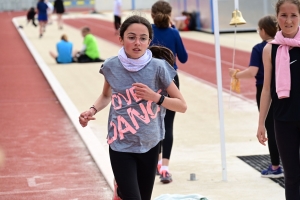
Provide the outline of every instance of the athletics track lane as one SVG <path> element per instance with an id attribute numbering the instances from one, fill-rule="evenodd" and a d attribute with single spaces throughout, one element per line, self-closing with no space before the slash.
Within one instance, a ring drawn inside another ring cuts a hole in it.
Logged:
<path id="1" fill-rule="evenodd" d="M 106 200 L 111 198 L 112 193 L 109 186 L 100 172 L 90 155 L 78 134 L 64 111 L 59 102 L 12 23 L 12 17 L 19 15 L 24 15 L 24 13 L 13 13 L 5 12 L 0 14 L 0 89 L 0 144 L 1 148 L 5 150 L 6 156 L 5 166 L 0 171 L 0 200 L 20 200 L 24 199 L 37 200 L 55 199 L 72 200 Z"/>
<path id="2" fill-rule="evenodd" d="M 193 76 L 201 79 L 211 84 L 216 85 L 215 49 L 214 44 L 211 44 L 194 40 L 185 38 L 182 38 L 186 49 L 188 51 L 189 57 L 187 63 L 183 64 L 177 61 L 180 71 L 185 72 Z M 64 22 L 69 25 L 79 29 L 85 26 L 90 27 L 94 35 L 118 45 L 120 45 L 118 38 L 115 34 L 115 30 L 112 22 L 107 21 L 98 19 L 90 18 L 78 18 L 76 19 L 66 19 Z M 228 68 L 232 67 L 233 49 L 225 47 L 221 47 L 222 77 L 223 88 L 229 91 L 230 82 L 230 78 L 228 74 Z M 245 79 L 241 81 L 241 95 L 248 99 L 255 100 L 255 96 L 256 92 L 255 83 L 254 79 Z M 244 69 L 248 66 L 250 57 L 250 53 L 244 51 L 236 50 L 235 61 L 235 67 L 240 69 Z M 106 47 L 100 47 L 100 52 L 105 50 Z M 201 94 L 201 91 L 198 92 Z"/>

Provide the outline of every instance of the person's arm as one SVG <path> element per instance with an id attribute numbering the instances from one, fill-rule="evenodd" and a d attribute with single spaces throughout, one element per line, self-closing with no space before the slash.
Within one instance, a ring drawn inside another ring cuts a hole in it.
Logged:
<path id="1" fill-rule="evenodd" d="M 82 55 L 84 53 L 86 49 L 86 45 L 84 44 L 83 43 L 82 50 L 81 48 L 80 52 Z"/>
<path id="2" fill-rule="evenodd" d="M 95 114 L 103 109 L 110 103 L 111 99 L 111 87 L 107 81 L 105 79 L 103 89 L 101 94 L 97 99 L 93 105 L 90 109 L 80 114 L 79 119 L 79 121 L 82 127 L 88 126 L 87 125 L 90 120 L 95 120 L 95 118 L 93 117 Z"/>
<path id="3" fill-rule="evenodd" d="M 270 87 L 271 83 L 272 69 L 271 54 L 272 46 L 271 44 L 267 44 L 264 49 L 263 52 L 264 73 L 264 80 L 263 87 L 261 95 L 260 105 L 259 120 L 258 124 L 257 137 L 260 143 L 264 145 L 267 140 L 265 132 L 265 120 L 268 113 L 271 101 L 271 91 Z"/>
<path id="4" fill-rule="evenodd" d="M 237 72 L 235 76 L 236 78 L 241 79 L 247 78 L 251 78 L 255 77 L 257 73 L 259 68 L 255 66 L 249 66 L 248 68 L 242 71 Z M 231 78 L 237 69 L 229 68 L 229 74 Z"/>
<path id="5" fill-rule="evenodd" d="M 176 42 L 176 52 L 178 59 L 181 63 L 183 63 L 187 62 L 188 58 L 188 55 L 185 48 L 181 38 L 178 31 L 177 30 L 178 35 L 175 42 Z"/>
<path id="6" fill-rule="evenodd" d="M 185 100 L 173 81 L 172 81 L 170 85 L 168 86 L 167 91 L 170 97 L 164 97 L 164 100 L 161 105 L 167 109 L 175 111 L 184 113 L 186 111 L 187 107 Z M 148 87 L 148 86 L 141 83 L 134 83 L 133 86 L 135 86 L 135 92 L 137 97 L 145 100 L 149 100 L 158 103 L 162 95 L 155 92 Z"/>

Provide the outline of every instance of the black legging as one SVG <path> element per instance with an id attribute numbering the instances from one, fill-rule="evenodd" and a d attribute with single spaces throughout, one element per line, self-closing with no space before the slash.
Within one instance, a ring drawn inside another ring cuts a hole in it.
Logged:
<path id="1" fill-rule="evenodd" d="M 121 22 L 121 17 L 119 16 L 114 15 L 114 25 L 116 30 L 118 30 L 120 28 Z"/>
<path id="2" fill-rule="evenodd" d="M 300 192 L 299 188 L 300 184 L 300 164 L 299 160 L 300 136 L 300 121 L 283 121 L 275 120 L 275 129 L 277 142 L 284 170 L 285 186 L 285 190 L 286 200 L 300 200 Z"/>
<path id="3" fill-rule="evenodd" d="M 272 165 L 277 166 L 280 164 L 280 159 L 277 145 L 275 135 L 274 124 L 273 111 L 273 107 L 271 103 L 268 114 L 265 121 L 265 125 L 267 132 L 268 142 L 268 146 Z M 261 85 L 257 85 L 256 87 L 257 89 L 256 98 L 258 109 L 259 111 L 260 107 L 260 99 L 263 86 Z"/>
<path id="4" fill-rule="evenodd" d="M 165 119 L 164 117 L 165 129 L 165 137 L 163 141 L 162 142 L 162 158 L 166 159 L 170 159 L 171 152 L 173 144 L 173 124 L 176 112 L 172 111 L 167 109 L 166 112 Z M 179 79 L 177 74 L 174 78 L 174 82 L 177 87 L 179 88 Z"/>
<path id="5" fill-rule="evenodd" d="M 118 152 L 113 150 L 109 148 L 110 157 L 112 169 L 118 186 L 118 193 L 122 200 L 151 200 L 151 197 L 156 174 L 156 168 L 158 160 L 158 155 L 160 146 L 160 142 L 146 153 L 134 153 Z"/>

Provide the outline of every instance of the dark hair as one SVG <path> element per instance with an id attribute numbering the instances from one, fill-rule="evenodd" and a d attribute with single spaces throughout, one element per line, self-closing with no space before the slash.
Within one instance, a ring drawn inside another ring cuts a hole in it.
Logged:
<path id="1" fill-rule="evenodd" d="M 273 38 L 274 38 L 278 29 L 277 28 L 277 20 L 275 16 L 271 15 L 268 15 L 264 17 L 259 20 L 258 24 L 259 30 L 264 29 L 264 30 L 268 36 L 272 37 Z"/>
<path id="2" fill-rule="evenodd" d="M 151 49 L 152 55 L 154 58 L 157 58 L 166 60 L 172 67 L 175 63 L 175 58 L 173 52 L 169 49 L 163 46 L 150 46 L 149 49 L 150 51 Z"/>
<path id="3" fill-rule="evenodd" d="M 90 32 L 90 28 L 88 27 L 84 27 L 80 30 L 83 32 Z"/>
<path id="4" fill-rule="evenodd" d="M 165 28 L 169 27 L 170 22 L 170 18 L 172 10 L 172 9 L 171 5 L 167 2 L 163 1 L 158 1 L 152 5 L 151 12 L 152 17 L 154 21 L 154 24 L 159 28 Z"/>
<path id="5" fill-rule="evenodd" d="M 298 7 L 298 11 L 300 14 L 300 1 L 298 0 L 278 0 L 275 6 L 276 15 L 278 16 L 280 8 L 280 7 L 283 3 L 288 2 L 294 4 Z M 278 25 L 278 29 L 281 30 L 280 26 L 279 28 L 279 23 Z"/>
<path id="6" fill-rule="evenodd" d="M 149 37 L 152 41 L 153 37 L 153 32 L 152 27 L 149 21 L 145 18 L 141 16 L 137 15 L 133 15 L 133 16 L 128 17 L 122 24 L 120 28 L 120 36 L 123 40 L 124 38 L 124 34 L 128 27 L 133 24 L 135 23 L 138 24 L 142 24 L 147 27 L 149 33 Z"/>
<path id="7" fill-rule="evenodd" d="M 68 42 L 68 39 L 66 34 L 64 34 L 61 36 L 61 40 L 63 40 L 67 42 Z"/>

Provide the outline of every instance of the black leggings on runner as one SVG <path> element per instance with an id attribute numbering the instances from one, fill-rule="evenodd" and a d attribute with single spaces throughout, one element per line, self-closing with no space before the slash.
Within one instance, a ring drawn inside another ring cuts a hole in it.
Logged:
<path id="1" fill-rule="evenodd" d="M 172 111 L 167 109 L 166 112 L 165 119 L 164 117 L 165 129 L 165 137 L 163 141 L 162 142 L 162 157 L 166 159 L 170 159 L 172 147 L 173 145 L 173 126 L 175 115 L 176 112 Z M 174 82 L 177 87 L 179 88 L 179 79 L 177 74 L 174 78 Z"/>
<path id="2" fill-rule="evenodd" d="M 300 139 L 300 121 L 283 121 L 275 120 L 275 129 L 277 142 L 284 170 L 285 186 L 285 190 L 286 200 L 300 200 L 300 189 L 299 191 L 300 183 L 300 161 L 299 157 Z"/>
<path id="3" fill-rule="evenodd" d="M 120 28 L 121 22 L 121 17 L 119 16 L 114 15 L 114 25 L 116 30 L 118 30 Z"/>
<path id="4" fill-rule="evenodd" d="M 156 173 L 156 166 L 157 166 L 159 150 L 160 146 L 160 141 L 157 145 L 145 153 L 134 153 L 118 152 L 113 150 L 109 148 L 110 157 L 112 169 L 118 186 L 118 194 L 122 200 L 151 200 L 151 197 L 155 179 Z"/>
<path id="5" fill-rule="evenodd" d="M 265 121 L 265 125 L 267 132 L 268 142 L 268 146 L 272 165 L 277 166 L 280 164 L 280 158 L 277 145 L 275 135 L 274 124 L 273 111 L 273 107 L 271 103 L 268 114 Z M 256 99 L 258 108 L 259 110 L 260 103 L 260 99 L 263 86 L 262 85 L 258 85 L 257 88 Z"/>

